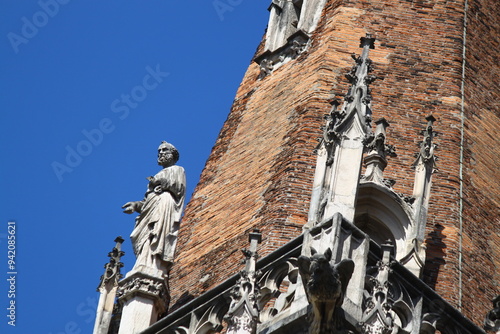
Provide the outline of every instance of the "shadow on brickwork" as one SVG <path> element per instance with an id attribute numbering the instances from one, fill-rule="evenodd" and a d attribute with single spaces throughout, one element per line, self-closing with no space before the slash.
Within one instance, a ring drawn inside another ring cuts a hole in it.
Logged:
<path id="1" fill-rule="evenodd" d="M 433 289 L 435 289 L 440 269 L 446 262 L 444 249 L 446 248 L 446 244 L 442 241 L 447 237 L 442 234 L 443 226 L 439 224 L 435 224 L 433 231 L 430 232 L 425 242 L 427 247 L 426 252 L 426 258 L 423 275 L 423 280 L 427 285 Z"/>
<path id="2" fill-rule="evenodd" d="M 194 296 L 187 291 L 183 293 L 179 298 L 169 309 L 169 313 L 171 313 L 178 309 L 189 302 L 194 299 Z"/>

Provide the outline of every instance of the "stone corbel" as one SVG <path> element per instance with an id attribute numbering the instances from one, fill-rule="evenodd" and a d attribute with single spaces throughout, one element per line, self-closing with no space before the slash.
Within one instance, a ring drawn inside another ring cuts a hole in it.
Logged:
<path id="1" fill-rule="evenodd" d="M 261 72 L 259 78 L 261 79 L 271 74 L 275 70 L 285 63 L 296 58 L 300 55 L 305 52 L 309 38 L 309 37 L 303 30 L 298 30 L 287 39 L 287 43 L 281 47 L 273 51 L 268 50 L 256 57 L 254 60 L 260 66 Z"/>

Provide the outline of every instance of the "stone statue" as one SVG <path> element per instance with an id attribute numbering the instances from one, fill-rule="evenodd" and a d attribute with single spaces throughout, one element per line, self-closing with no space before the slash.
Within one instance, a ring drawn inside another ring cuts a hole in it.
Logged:
<path id="1" fill-rule="evenodd" d="M 142 201 L 128 202 L 122 207 L 127 215 L 138 211 L 135 227 L 131 235 L 132 246 L 137 259 L 133 269 L 140 271 L 140 266 L 158 269 L 166 275 L 173 261 L 179 223 L 184 203 L 186 182 L 184 169 L 174 164 L 179 160 L 179 153 L 173 145 L 163 141 L 158 149 L 158 164 L 164 168 L 155 175 L 147 178 L 149 182 L 145 196 Z"/>
<path id="2" fill-rule="evenodd" d="M 312 257 L 302 256 L 298 257 L 298 267 L 304 286 L 308 300 L 312 307 L 312 322 L 309 330 L 309 334 L 330 334 L 336 332 L 342 332 L 337 329 L 342 327 L 342 323 L 343 313 L 340 307 L 342 305 L 348 283 L 352 275 L 354 268 L 354 262 L 348 258 L 333 266 L 330 262 L 332 258 L 332 252 L 329 247 L 324 254 L 318 254 L 316 250 L 311 247 Z"/>

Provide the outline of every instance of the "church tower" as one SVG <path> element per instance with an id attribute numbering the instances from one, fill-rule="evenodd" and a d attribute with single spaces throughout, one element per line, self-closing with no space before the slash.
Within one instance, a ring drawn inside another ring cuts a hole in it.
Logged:
<path id="1" fill-rule="evenodd" d="M 340 102 L 351 84 L 345 77 L 352 67 L 351 53 L 359 54 L 359 38 L 369 33 L 377 38 L 370 56 L 377 81 L 371 85 L 373 120 L 384 118 L 391 123 L 385 136 L 396 149 L 397 157 L 389 157 L 384 176 L 395 181 L 393 189 L 411 202 L 415 183 L 415 155 L 419 152 L 428 114 L 435 118 L 437 163 L 422 203 L 426 209 L 421 243 L 426 254 L 421 278 L 449 302 L 478 323 L 491 306 L 491 299 L 499 293 L 500 275 L 500 169 L 497 157 L 500 153 L 500 89 L 498 60 L 500 56 L 500 9 L 495 2 L 476 0 L 361 1 L 317 0 L 275 0 L 269 6 L 270 18 L 266 33 L 237 92 L 232 109 L 215 145 L 183 219 L 176 265 L 171 280 L 174 308 L 215 286 L 240 269 L 238 249 L 245 245 L 246 233 L 257 227 L 264 234 L 259 254 L 266 255 L 298 236 L 307 222 L 316 161 L 314 150 L 322 133 L 323 119 L 337 98 Z M 375 230 L 366 219 L 371 209 L 362 196 L 352 218 L 369 231 Z"/>
<path id="2" fill-rule="evenodd" d="M 259 319 L 253 309 L 247 316 L 262 324 L 244 333 L 300 333 L 308 302 L 314 310 L 307 266 L 322 257 L 344 266 L 331 268 L 340 271 L 345 329 L 360 333 L 388 333 L 389 329 L 407 333 L 444 331 L 450 319 L 464 332 L 479 333 L 494 297 L 500 294 L 500 108 L 500 8 L 498 2 L 483 0 L 272 0 L 268 27 L 238 90 L 230 112 L 211 153 L 180 225 L 175 261 L 169 276 L 170 314 L 143 333 L 206 333 L 219 331 L 225 326 L 224 317 L 230 307 L 228 295 L 208 308 L 211 300 L 231 289 L 243 268 L 240 249 L 248 246 L 248 235 L 259 229 L 260 244 L 247 251 L 247 268 L 258 252 L 260 260 L 255 266 L 264 272 L 251 287 L 260 291 Z M 378 290 L 389 301 L 380 305 L 380 310 L 391 305 L 391 323 L 378 323 L 368 305 L 377 286 L 395 286 L 401 284 L 399 300 L 394 292 Z M 275 303 L 271 309 L 266 306 L 271 300 Z M 280 309 L 289 312 L 280 318 Z M 204 304 L 203 311 L 192 311 Z M 368 276 L 372 285 L 364 286 Z"/>

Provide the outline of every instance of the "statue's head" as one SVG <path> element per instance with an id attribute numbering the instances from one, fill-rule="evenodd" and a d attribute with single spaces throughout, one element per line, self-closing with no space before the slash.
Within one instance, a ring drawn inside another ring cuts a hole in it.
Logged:
<path id="1" fill-rule="evenodd" d="M 179 153 L 175 147 L 171 144 L 164 141 L 162 141 L 162 142 L 158 148 L 158 164 L 164 167 L 168 167 L 174 165 L 179 159 Z"/>

